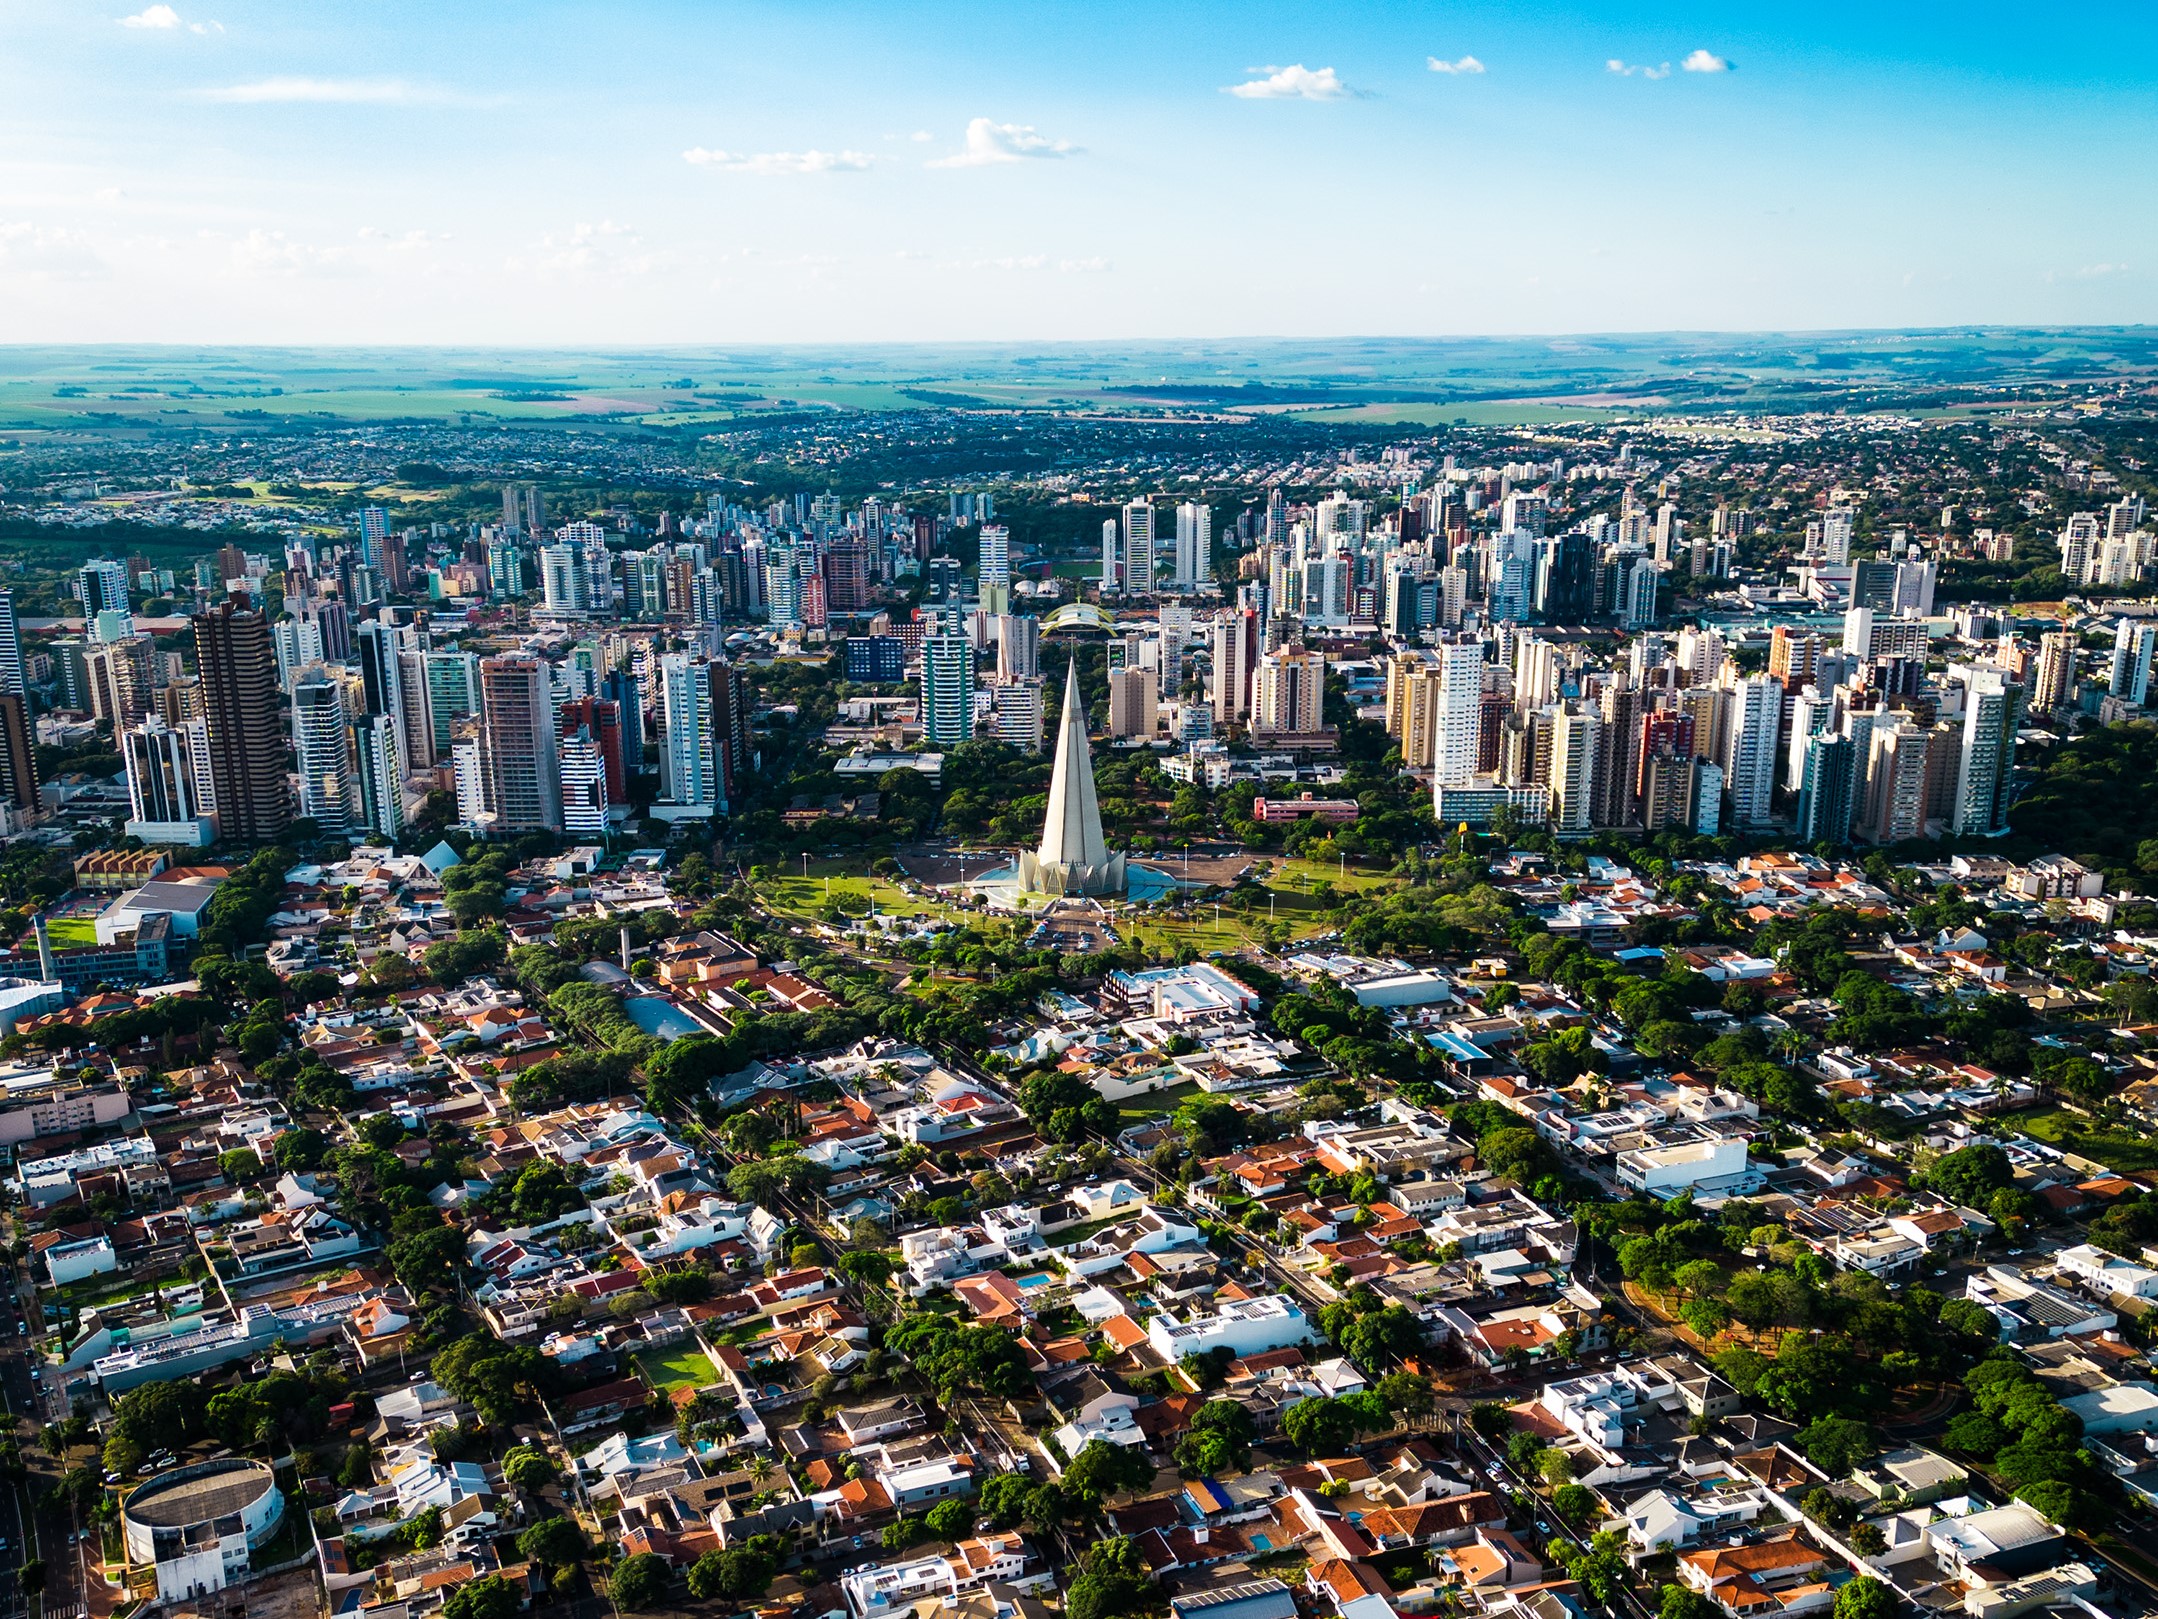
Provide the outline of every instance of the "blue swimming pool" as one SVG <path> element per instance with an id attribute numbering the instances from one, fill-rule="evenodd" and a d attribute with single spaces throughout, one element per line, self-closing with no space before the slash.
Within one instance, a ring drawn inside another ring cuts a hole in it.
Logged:
<path id="1" fill-rule="evenodd" d="M 624 1011 L 642 1031 L 659 1039 L 671 1041 L 700 1031 L 700 1026 L 669 999 L 658 996 L 638 996 L 625 1001 Z"/>

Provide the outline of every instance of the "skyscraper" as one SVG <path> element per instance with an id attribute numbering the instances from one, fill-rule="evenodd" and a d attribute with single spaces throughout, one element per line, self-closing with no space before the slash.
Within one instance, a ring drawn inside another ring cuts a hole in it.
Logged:
<path id="1" fill-rule="evenodd" d="M 12 590 L 0 589 L 0 692 L 9 692 L 27 698 L 27 688 L 18 621 Z"/>
<path id="2" fill-rule="evenodd" d="M 1099 588 L 1103 595 L 1114 593 L 1120 589 L 1118 523 L 1114 519 L 1103 522 L 1101 531 L 1102 552 Z"/>
<path id="3" fill-rule="evenodd" d="M 1108 733 L 1114 739 L 1151 738 L 1157 727 L 1158 705 L 1158 677 L 1153 669 L 1135 666 L 1127 666 L 1109 671 L 1109 702 Z"/>
<path id="4" fill-rule="evenodd" d="M 1203 502 L 1183 502 L 1176 509 L 1177 526 L 1174 582 L 1179 589 L 1193 589 L 1207 582 L 1211 572 L 1211 507 Z"/>
<path id="5" fill-rule="evenodd" d="M 386 619 L 378 618 L 360 624 L 357 635 L 364 713 L 386 718 L 397 741 L 398 770 L 402 771 L 408 750 L 403 734 L 405 704 L 402 683 L 400 631 Z"/>
<path id="6" fill-rule="evenodd" d="M 8 818 L 16 827 L 42 813 L 42 801 L 36 763 L 34 739 L 25 695 L 0 689 L 0 801 L 11 813 Z"/>
<path id="7" fill-rule="evenodd" d="M 2146 701 L 2152 668 L 2154 651 L 2158 651 L 2158 624 L 2134 621 L 2124 617 L 2118 622 L 2109 682 L 2110 695 L 2139 707 Z M 9 615 L 4 603 L 0 603 L 0 637 L 4 637 L 8 631 Z M 0 681 L 5 679 L 6 641 L 0 638 Z"/>
<path id="8" fill-rule="evenodd" d="M 941 634 L 924 637 L 921 648 L 919 709 L 925 747 L 947 750 L 971 739 L 974 733 L 975 655 L 973 645 L 964 635 Z"/>
<path id="9" fill-rule="evenodd" d="M 360 822 L 366 831 L 394 841 L 405 829 L 402 744 L 399 728 L 388 714 L 371 713 L 360 716 L 351 726 Z"/>
<path id="10" fill-rule="evenodd" d="M 1799 795 L 1795 830 L 1798 843 L 1809 845 L 1819 843 L 1842 844 L 1849 839 L 1853 819 L 1854 749 L 1849 737 L 1820 733 L 1806 741 L 1802 784 Z"/>
<path id="11" fill-rule="evenodd" d="M 677 812 L 712 814 L 719 803 L 709 681 L 704 662 L 677 652 L 660 659 L 661 793 L 663 801 Z"/>
<path id="12" fill-rule="evenodd" d="M 200 719 L 175 727 L 155 715 L 120 738 L 132 813 L 125 826 L 126 835 L 150 843 L 204 847 L 216 840 L 219 829 L 203 790 L 208 761 L 207 727 Z"/>
<path id="13" fill-rule="evenodd" d="M 1123 586 L 1128 593 L 1152 594 L 1155 575 L 1154 531 L 1154 510 L 1149 500 L 1139 499 L 1126 504 L 1122 512 L 1124 545 Z"/>
<path id="14" fill-rule="evenodd" d="M 1601 719 L 1593 713 L 1573 712 L 1560 705 L 1552 711 L 1552 749 L 1548 784 L 1552 793 L 1550 826 L 1555 834 L 1585 833 L 1592 828 L 1592 808 Z"/>
<path id="15" fill-rule="evenodd" d="M 1009 529 L 1003 525 L 985 523 L 979 531 L 978 603 L 982 611 L 994 615 L 1006 614 L 1009 610 L 1011 575 Z"/>
<path id="16" fill-rule="evenodd" d="M 1256 673 L 1251 727 L 1255 736 L 1314 734 L 1323 728 L 1324 655 L 1294 645 L 1261 656 Z"/>
<path id="17" fill-rule="evenodd" d="M 995 633 L 997 649 L 997 678 L 1001 684 L 1039 677 L 1040 620 L 1031 617 L 1005 614 L 996 618 Z"/>
<path id="18" fill-rule="evenodd" d="M 566 833 L 579 836 L 590 836 L 604 833 L 610 801 L 607 782 L 607 763 L 600 744 L 589 726 L 579 725 L 565 735 L 560 746 L 563 810 Z"/>
<path id="19" fill-rule="evenodd" d="M 1735 686 L 1727 757 L 1723 760 L 1734 821 L 1744 828 L 1769 824 L 1775 779 L 1776 752 L 1781 728 L 1783 684 L 1766 676 L 1741 679 Z"/>
<path id="20" fill-rule="evenodd" d="M 125 613 L 130 609 L 126 569 L 122 562 L 109 560 L 93 560 L 83 564 L 77 572 L 76 593 L 87 626 L 93 624 L 100 612 L 113 611 Z"/>
<path id="21" fill-rule="evenodd" d="M 1464 785 L 1476 773 L 1479 754 L 1479 734 L 1484 664 L 1483 647 L 1480 641 L 1455 639 L 1442 642 L 1437 650 L 1437 684 L 1432 711 L 1432 767 L 1436 785 Z"/>
<path id="22" fill-rule="evenodd" d="M 1125 891 L 1125 858 L 1108 851 L 1095 791 L 1085 709 L 1073 659 L 1068 668 L 1042 841 L 1037 850 L 1020 854 L 1017 882 L 1023 891 L 1056 895 L 1109 895 Z"/>
<path id="23" fill-rule="evenodd" d="M 438 757 L 447 756 L 453 745 L 456 720 L 475 716 L 479 711 L 479 659 L 471 653 L 433 651 L 425 654 L 427 694 L 432 743 Z"/>
<path id="24" fill-rule="evenodd" d="M 2045 633 L 2041 638 L 2039 655 L 2030 690 L 2029 701 L 2031 709 L 2040 714 L 2050 714 L 2068 706 L 2074 698 L 2079 637 L 2073 630 Z"/>
<path id="25" fill-rule="evenodd" d="M 531 831 L 560 832 L 563 828 L 555 717 L 546 662 L 527 654 L 508 654 L 480 660 L 481 763 L 485 774 L 487 804 L 496 834 L 512 836 Z"/>
<path id="26" fill-rule="evenodd" d="M 297 760 L 300 814 L 329 836 L 344 833 L 352 816 L 354 796 L 347 715 L 341 686 L 323 665 L 313 664 L 296 675 L 292 688 L 293 735 Z"/>
<path id="27" fill-rule="evenodd" d="M 230 598 L 193 620 L 207 727 L 213 793 L 221 836 L 241 842 L 271 841 L 283 833 L 293 816 L 285 767 L 278 684 L 268 624 L 262 612 Z"/>
<path id="28" fill-rule="evenodd" d="M 1996 835 L 2006 832 L 2016 730 L 2020 724 L 2023 690 L 2000 670 L 1984 666 L 1953 668 L 1950 674 L 1965 685 L 1964 716 L 1958 779 L 1950 830 L 1953 835 Z"/>

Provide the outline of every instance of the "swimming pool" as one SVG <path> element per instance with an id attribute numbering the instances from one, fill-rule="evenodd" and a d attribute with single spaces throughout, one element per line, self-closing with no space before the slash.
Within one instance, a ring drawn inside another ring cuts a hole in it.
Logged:
<path id="1" fill-rule="evenodd" d="M 647 996 L 632 997 L 624 1003 L 624 1011 L 642 1031 L 659 1039 L 672 1041 L 701 1031 L 700 1025 L 675 1004 L 663 996 Z"/>

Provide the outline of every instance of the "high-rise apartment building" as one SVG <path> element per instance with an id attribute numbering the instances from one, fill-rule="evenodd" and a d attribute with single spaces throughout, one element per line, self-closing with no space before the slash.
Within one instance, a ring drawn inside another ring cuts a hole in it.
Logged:
<path id="1" fill-rule="evenodd" d="M 2016 730 L 2021 723 L 2023 688 L 2009 680 L 2004 671 L 1984 666 L 1961 666 L 1950 673 L 1964 684 L 1964 716 L 1956 798 L 1949 831 L 1956 835 L 1997 835 L 2006 831 Z"/>
<path id="2" fill-rule="evenodd" d="M 572 836 L 597 836 L 606 830 L 609 805 L 608 766 L 601 743 L 588 725 L 578 725 L 564 733 L 560 746 L 561 786 L 565 832 Z"/>
<path id="3" fill-rule="evenodd" d="M 1109 700 L 1108 733 L 1112 739 L 1152 738 L 1158 726 L 1158 676 L 1154 670 L 1135 665 L 1109 670 Z"/>
<path id="4" fill-rule="evenodd" d="M 42 813 L 42 798 L 35 754 L 35 740 L 25 695 L 0 689 L 0 805 L 7 809 L 7 821 L 15 831 Z"/>
<path id="5" fill-rule="evenodd" d="M 2076 663 L 2080 640 L 2076 631 L 2064 631 L 2045 633 L 2041 638 L 2035 673 L 2030 686 L 2029 705 L 2033 712 L 2047 716 L 2070 706 L 2074 700 L 2076 684 Z"/>
<path id="6" fill-rule="evenodd" d="M 975 651 L 972 643 L 965 635 L 941 634 L 924 637 L 920 653 L 919 710 L 925 747 L 948 750 L 972 739 L 974 732 L 975 686 Z"/>
<path id="7" fill-rule="evenodd" d="M 1000 684 L 1039 678 L 1040 622 L 1037 618 L 1004 614 L 996 617 L 994 629 L 997 652 L 997 678 Z"/>
<path id="8" fill-rule="evenodd" d="M 563 830 L 556 720 L 546 662 L 528 654 L 506 654 L 480 660 L 481 764 L 484 772 L 486 804 L 496 835 L 515 836 L 531 831 L 558 832 Z"/>
<path id="9" fill-rule="evenodd" d="M 81 565 L 76 576 L 76 596 L 87 625 L 93 625 L 101 611 L 128 613 L 130 604 L 126 568 L 122 562 L 110 560 L 92 560 Z"/>
<path id="10" fill-rule="evenodd" d="M 1155 584 L 1154 509 L 1149 501 L 1141 499 L 1128 503 L 1123 509 L 1123 587 L 1128 593 L 1151 594 Z"/>
<path id="11" fill-rule="evenodd" d="M 401 729 L 389 714 L 365 713 L 352 723 L 352 738 L 359 819 L 364 831 L 392 841 L 401 836 L 406 827 Z"/>
<path id="12" fill-rule="evenodd" d="M 299 787 L 299 810 L 302 817 L 312 820 L 323 834 L 333 836 L 345 833 L 354 812 L 354 781 L 347 730 L 348 720 L 342 684 L 320 663 L 299 671 L 292 684 L 292 723 Z"/>
<path id="13" fill-rule="evenodd" d="M 12 590 L 0 588 L 0 692 L 8 692 L 27 698 L 28 692 L 18 618 Z"/>
<path id="14" fill-rule="evenodd" d="M 1252 730 L 1255 736 L 1315 734 L 1323 728 L 1324 655 L 1293 645 L 1261 656 L 1255 682 Z"/>
<path id="15" fill-rule="evenodd" d="M 1485 661 L 1480 641 L 1458 639 L 1445 641 L 1436 648 L 1435 662 L 1437 682 L 1431 713 L 1431 759 L 1435 780 L 1440 785 L 1463 785 L 1477 772 L 1480 752 L 1480 729 Z"/>
<path id="16" fill-rule="evenodd" d="M 1260 655 L 1261 625 L 1257 611 L 1240 607 L 1217 616 L 1211 627 L 1211 696 L 1216 724 L 1221 729 L 1250 723 L 1255 675 Z"/>
<path id="17" fill-rule="evenodd" d="M 268 624 L 262 612 L 230 598 L 193 619 L 208 738 L 214 801 L 222 837 L 241 842 L 268 842 L 283 834 L 293 815 L 286 773 L 277 673 Z"/>
<path id="18" fill-rule="evenodd" d="M 209 748 L 206 723 L 199 719 L 173 726 L 161 716 L 152 716 L 120 738 L 132 814 L 125 825 L 126 834 L 149 844 L 173 844 L 200 848 L 216 841 L 218 832 L 214 809 L 205 790 L 209 773 Z"/>
<path id="19" fill-rule="evenodd" d="M 1812 736 L 1806 743 L 1802 783 L 1798 800 L 1795 827 L 1797 842 L 1808 845 L 1825 842 L 1840 845 L 1849 839 L 1853 820 L 1854 750 L 1851 739 L 1833 733 Z"/>
<path id="20" fill-rule="evenodd" d="M 1780 739 L 1784 689 L 1782 683 L 1764 676 L 1740 679 L 1733 688 L 1728 752 L 1723 762 L 1733 819 L 1739 827 L 1761 827 L 1770 823 L 1778 743 Z"/>
<path id="21" fill-rule="evenodd" d="M 1562 706 L 1551 711 L 1551 747 L 1548 784 L 1551 791 L 1550 829 L 1559 834 L 1583 834 L 1591 830 L 1596 768 L 1602 722 L 1594 713 L 1574 712 Z"/>
<path id="22" fill-rule="evenodd" d="M 1044 683 L 1039 676 L 1000 682 L 992 691 L 992 722 L 997 740 L 1023 753 L 1038 754 L 1042 750 L 1045 734 L 1045 702 Z"/>
<path id="23" fill-rule="evenodd" d="M 2154 654 L 2158 649 L 2158 624 L 2134 621 L 2124 617 L 2117 624 L 2109 681 L 2109 695 L 2136 706 L 2142 706 L 2147 698 Z M 4 677 L 5 645 L 0 641 L 0 677 Z M 0 605 L 0 635 L 5 633 L 5 607 Z"/>
<path id="24" fill-rule="evenodd" d="M 1178 589 L 1194 589 L 1206 583 L 1211 573 L 1212 516 L 1210 506 L 1202 502 L 1183 502 L 1176 509 L 1176 551 L 1174 565 L 1174 582 Z"/>
<path id="25" fill-rule="evenodd" d="M 980 609 L 993 615 L 1008 615 L 1010 605 L 1011 563 L 1009 529 L 1003 525 L 984 523 L 979 532 L 978 588 L 977 598 Z"/>

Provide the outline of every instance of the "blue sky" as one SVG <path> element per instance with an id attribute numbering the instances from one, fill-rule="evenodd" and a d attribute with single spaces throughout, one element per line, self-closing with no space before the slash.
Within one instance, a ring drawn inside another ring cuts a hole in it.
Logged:
<path id="1" fill-rule="evenodd" d="M 812 0 L 371 0 L 366 5 L 315 0 L 9 0 L 0 7 L 0 341 L 635 343 L 1468 333 L 2146 321 L 2157 317 L 2158 23 L 2149 7 L 1248 4 L 833 4 Z"/>

